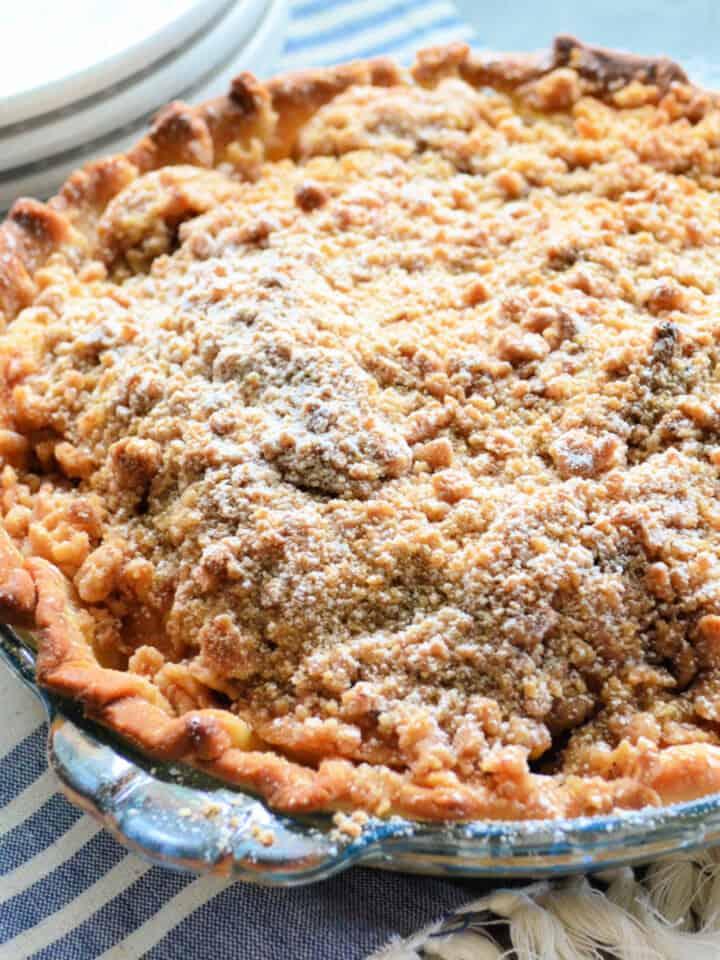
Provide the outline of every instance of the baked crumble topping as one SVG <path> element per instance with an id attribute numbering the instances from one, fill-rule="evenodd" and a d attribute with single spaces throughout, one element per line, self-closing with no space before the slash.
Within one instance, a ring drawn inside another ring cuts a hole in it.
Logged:
<path id="1" fill-rule="evenodd" d="M 475 88 L 455 75 L 431 85 L 349 86 L 301 125 L 294 157 L 260 160 L 244 178 L 227 161 L 210 170 L 183 162 L 131 177 L 99 213 L 89 250 L 61 246 L 35 274 L 37 293 L 0 339 L 6 416 L 0 439 L 3 524 L 24 557 L 43 558 L 72 582 L 72 622 L 103 669 L 142 678 L 146 697 L 170 719 L 198 711 L 222 717 L 234 746 L 257 758 L 253 785 L 267 794 L 271 754 L 296 772 L 274 802 L 288 809 L 326 805 L 442 816 L 551 816 L 640 806 L 716 789 L 720 778 L 720 445 L 719 441 L 720 112 L 708 96 L 683 85 L 624 84 L 607 98 L 590 95 L 581 70 L 564 65 L 532 81 L 520 96 Z M 308 786 L 317 770 L 323 789 Z"/>

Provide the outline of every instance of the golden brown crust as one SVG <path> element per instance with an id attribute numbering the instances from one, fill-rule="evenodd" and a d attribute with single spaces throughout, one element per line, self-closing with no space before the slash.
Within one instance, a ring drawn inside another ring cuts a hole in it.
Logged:
<path id="1" fill-rule="evenodd" d="M 53 250 L 57 249 L 68 240 L 68 222 L 48 205 L 29 199 L 19 199 L 13 206 L 0 231 L 0 311 L 10 318 L 34 300 L 36 290 L 33 278 L 36 270 L 45 262 Z"/>
<path id="2" fill-rule="evenodd" d="M 403 73 L 392 60 L 382 58 L 329 68 L 303 71 L 278 77 L 262 85 L 251 74 L 241 74 L 234 80 L 230 94 L 194 108 L 178 101 L 161 110 L 149 134 L 130 153 L 89 164 L 71 177 L 48 206 L 31 200 L 19 200 L 0 229 L 0 318 L 10 319 L 34 298 L 33 273 L 66 238 L 64 232 L 71 223 L 91 243 L 94 218 L 135 175 L 170 164 L 189 163 L 208 168 L 227 160 L 229 146 L 246 152 L 254 139 L 271 160 L 293 153 L 298 131 L 314 112 L 351 85 L 392 86 L 405 82 Z M 569 67 L 592 83 L 592 92 L 603 97 L 636 80 L 666 90 L 675 82 L 686 83 L 687 77 L 681 67 L 666 58 L 648 58 L 586 45 L 569 36 L 557 37 L 552 51 L 535 54 L 502 54 L 474 53 L 466 44 L 458 43 L 420 51 L 410 72 L 417 83 L 431 87 L 447 76 L 458 75 L 475 88 L 486 86 L 503 91 L 518 89 L 561 67 Z"/>
<path id="3" fill-rule="evenodd" d="M 638 83 L 647 102 L 656 102 L 678 83 L 677 100 L 696 121 L 709 102 L 686 87 L 684 71 L 664 58 L 641 58 L 582 45 L 572 38 L 559 36 L 551 53 L 534 55 L 474 54 L 463 43 L 421 52 L 409 77 L 386 59 L 294 74 L 262 84 L 246 73 L 236 78 L 229 95 L 196 108 L 175 102 L 161 112 L 148 136 L 126 155 L 99 161 L 76 173 L 48 204 L 19 200 L 0 230 L 0 309 L 7 323 L 37 299 L 42 267 L 58 253 L 74 267 L 98 256 L 110 270 L 121 269 L 130 248 L 116 242 L 132 233 L 117 229 L 112 199 L 149 173 L 158 202 L 151 226 L 164 222 L 168 237 L 187 216 L 196 216 L 207 209 L 207 180 L 197 189 L 173 167 L 188 165 L 205 171 L 230 165 L 249 179 L 256 177 L 262 162 L 296 155 L 300 134 L 314 113 L 350 87 L 416 85 L 433 87 L 448 77 L 458 77 L 474 88 L 489 87 L 512 93 L 529 111 L 565 111 L 582 95 L 612 102 L 626 88 Z M 82 607 L 69 581 L 57 566 L 38 556 L 26 561 L 3 530 L 0 534 L 0 614 L 6 622 L 36 625 L 41 637 L 38 661 L 39 682 L 84 704 L 87 711 L 155 757 L 185 761 L 256 792 L 279 809 L 293 811 L 363 807 L 378 813 L 397 812 L 428 819 L 489 817 L 511 819 L 582 814 L 684 799 L 720 788 L 720 747 L 704 744 L 680 744 L 662 750 L 640 738 L 631 746 L 625 743 L 604 758 L 610 776 L 551 778 L 529 772 L 524 753 L 508 750 L 487 763 L 483 783 L 467 785 L 450 773 L 438 774 L 435 784 L 420 787 L 387 767 L 358 766 L 341 759 L 321 760 L 317 769 L 270 752 L 244 722 L 227 711 L 212 708 L 188 710 L 179 716 L 170 715 L 156 686 L 142 676 L 100 665 L 86 637 Z M 522 363 L 533 345 L 527 340 L 499 345 L 505 364 Z M 148 452 L 122 450 L 117 461 L 140 476 L 152 457 Z M 298 205 L 322 206 L 324 193 L 314 184 L 299 187 Z M 82 476 L 83 466 L 75 451 L 56 450 L 53 456 L 67 460 L 67 476 Z M 447 451 L 431 441 L 422 452 L 428 463 L 442 468 Z M 438 497 L 451 503 L 456 495 L 452 476 L 437 480 Z M 148 239 L 144 226 L 133 223 L 131 255 Z M 474 303 L 485 295 L 479 286 L 468 294 Z M 503 189 L 515 189 L 512 177 L 505 180 Z"/>
<path id="4" fill-rule="evenodd" d="M 67 581 L 54 566 L 41 559 L 32 559 L 26 564 L 37 586 L 36 626 L 41 636 L 37 669 L 40 682 L 54 691 L 82 702 L 88 715 L 113 728 L 149 755 L 167 761 L 181 760 L 262 796 L 276 809 L 293 813 L 323 809 L 366 809 L 381 815 L 393 812 L 425 819 L 523 819 L 578 815 L 682 800 L 720 787 L 720 748 L 684 746 L 660 752 L 641 748 L 610 758 L 620 773 L 612 782 L 596 777 L 581 783 L 571 777 L 565 784 L 553 783 L 549 778 L 529 773 L 520 750 L 514 760 L 510 753 L 489 770 L 486 786 L 464 785 L 451 777 L 433 787 L 417 786 L 385 768 L 359 767 L 342 760 L 326 760 L 315 770 L 257 748 L 262 745 L 241 720 L 222 710 L 192 710 L 180 717 L 169 717 L 158 703 L 158 690 L 141 678 L 119 671 L 99 669 L 78 623 L 78 613 Z M 689 776 L 678 777 L 678 767 Z"/>
<path id="5" fill-rule="evenodd" d="M 583 44 L 569 34 L 556 37 L 553 53 L 553 68 L 568 67 L 576 71 L 579 75 L 592 82 L 594 89 L 600 92 L 611 92 L 632 82 L 655 85 L 666 91 L 674 83 L 687 83 L 687 75 L 681 67 L 666 57 L 647 57 Z"/>
<path id="6" fill-rule="evenodd" d="M 675 83 L 687 84 L 687 76 L 679 65 L 664 57 L 646 57 L 584 44 L 568 34 L 556 37 L 552 50 L 523 54 L 502 54 L 472 51 L 466 44 L 458 43 L 420 51 L 412 71 L 415 80 L 424 85 L 433 85 L 443 78 L 457 75 L 476 88 L 485 86 L 504 91 L 514 91 L 539 78 L 561 68 L 570 68 L 588 84 L 585 91 L 603 99 L 633 82 L 655 86 L 666 91 Z"/>
<path id="7" fill-rule="evenodd" d="M 36 607 L 36 591 L 31 573 L 26 569 L 24 559 L 10 539 L 4 529 L 0 529 L 0 618 L 3 622 L 22 627 L 33 625 Z"/>

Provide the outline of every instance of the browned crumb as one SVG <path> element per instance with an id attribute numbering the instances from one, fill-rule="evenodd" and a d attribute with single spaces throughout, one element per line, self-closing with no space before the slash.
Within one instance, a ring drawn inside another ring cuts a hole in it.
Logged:
<path id="1" fill-rule="evenodd" d="M 369 817 L 364 811 L 358 810 L 349 814 L 342 812 L 337 812 L 333 817 L 334 830 L 333 833 L 336 839 L 347 839 L 354 840 L 359 838 L 362 834 L 364 826 L 368 823 Z"/>
<path id="2" fill-rule="evenodd" d="M 252 826 L 250 833 L 263 847 L 269 847 L 273 845 L 275 841 L 275 833 L 270 829 L 256 824 Z"/>

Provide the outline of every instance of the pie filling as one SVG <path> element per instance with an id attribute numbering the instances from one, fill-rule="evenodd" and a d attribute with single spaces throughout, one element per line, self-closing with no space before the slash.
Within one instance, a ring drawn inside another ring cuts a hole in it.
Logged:
<path id="1" fill-rule="evenodd" d="M 40 293 L 0 338 L 8 422 L 0 435 L 3 524 L 25 557 L 45 557 L 72 582 L 77 623 L 101 667 L 140 676 L 154 685 L 157 706 L 171 718 L 206 709 L 231 713 L 248 725 L 252 750 L 316 772 L 329 760 L 428 791 L 516 793 L 518 816 L 637 806 L 681 795 L 688 768 L 640 777 L 644 757 L 657 764 L 667 748 L 707 746 L 711 765 L 720 741 L 720 178 L 720 112 L 692 116 L 685 97 L 629 87 L 614 106 L 584 95 L 574 72 L 560 70 L 552 83 L 568 110 L 545 115 L 451 78 L 433 88 L 354 86 L 320 109 L 301 131 L 296 159 L 266 162 L 250 182 L 225 170 L 179 165 L 144 174 L 111 199 L 98 224 L 96 248 L 80 267 L 60 251 L 35 276 Z M 522 804 L 529 781 L 546 788 L 547 803 Z M 398 807 L 377 791 L 367 802 L 377 812 Z M 602 785 L 635 781 L 625 793 Z"/>

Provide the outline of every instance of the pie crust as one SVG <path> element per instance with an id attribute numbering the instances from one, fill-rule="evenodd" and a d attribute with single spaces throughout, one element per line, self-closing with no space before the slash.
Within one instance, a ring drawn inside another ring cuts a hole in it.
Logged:
<path id="1" fill-rule="evenodd" d="M 461 44 L 421 51 L 409 73 L 385 58 L 285 76 L 264 83 L 240 74 L 228 96 L 197 107 L 171 103 L 136 148 L 78 170 L 49 203 L 18 199 L 0 230 L 0 457 L 0 614 L 39 636 L 38 679 L 155 758 L 188 763 L 258 794 L 281 811 L 355 810 L 428 819 L 520 819 L 586 815 L 690 799 L 720 789 L 720 397 L 715 386 L 720 368 L 720 107 L 673 63 L 597 49 L 560 36 L 551 52 L 533 55 L 480 54 Z"/>

